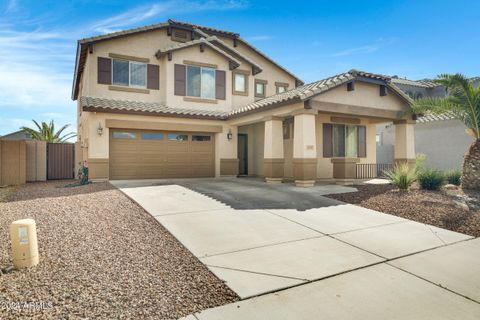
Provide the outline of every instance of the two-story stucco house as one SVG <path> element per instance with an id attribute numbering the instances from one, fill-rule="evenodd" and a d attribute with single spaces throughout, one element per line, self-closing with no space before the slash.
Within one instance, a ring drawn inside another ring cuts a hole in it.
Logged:
<path id="1" fill-rule="evenodd" d="M 78 104 L 78 131 L 79 159 L 88 166 L 91 179 L 120 179 L 194 177 L 210 177 L 248 175 L 265 177 L 268 182 L 292 180 L 299 186 L 311 186 L 317 181 L 334 179 L 344 182 L 355 178 L 355 169 L 358 164 L 376 164 L 376 127 L 377 123 L 394 122 L 396 130 L 395 158 L 399 161 L 414 161 L 413 131 L 415 122 L 410 107 L 411 99 L 393 84 L 388 77 L 353 70 L 306 85 L 300 79 L 234 33 L 170 20 L 165 23 L 79 40 L 78 46 L 72 97 Z"/>

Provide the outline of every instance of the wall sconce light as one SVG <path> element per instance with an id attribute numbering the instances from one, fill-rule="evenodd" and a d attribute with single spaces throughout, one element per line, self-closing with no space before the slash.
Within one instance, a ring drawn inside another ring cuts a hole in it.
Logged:
<path id="1" fill-rule="evenodd" d="M 229 132 L 227 134 L 227 138 L 230 142 L 231 139 L 232 141 L 233 135 L 231 131 L 231 129 L 229 129 Z"/>
<path id="2" fill-rule="evenodd" d="M 103 126 L 102 128 L 101 123 L 99 123 L 99 125 L 97 129 L 97 132 L 99 136 L 100 134 L 100 137 L 103 133 Z"/>

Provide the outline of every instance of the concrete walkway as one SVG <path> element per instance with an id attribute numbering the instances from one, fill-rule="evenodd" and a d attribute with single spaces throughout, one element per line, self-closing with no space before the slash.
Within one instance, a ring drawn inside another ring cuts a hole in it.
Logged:
<path id="1" fill-rule="evenodd" d="M 214 273 L 244 300 L 237 303 L 207 310 L 188 317 L 192 319 L 319 319 L 480 319 L 480 241 L 465 235 L 347 204 L 337 204 L 301 211 L 286 209 L 235 210 L 219 201 L 181 186 L 140 182 L 113 182 L 117 187 L 147 210 Z M 248 196 L 237 201 L 249 201 Z M 197 179 L 198 184 L 202 185 L 202 179 Z"/>

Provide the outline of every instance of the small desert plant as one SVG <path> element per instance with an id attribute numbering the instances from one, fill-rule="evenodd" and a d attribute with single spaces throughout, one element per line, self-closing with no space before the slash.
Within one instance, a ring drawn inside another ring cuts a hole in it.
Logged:
<path id="1" fill-rule="evenodd" d="M 415 173 L 417 173 L 418 174 L 423 168 L 424 163 L 426 159 L 426 155 L 421 153 L 420 153 L 416 155 L 415 169 Z"/>
<path id="2" fill-rule="evenodd" d="M 445 175 L 441 171 L 434 169 L 425 169 L 418 173 L 418 180 L 420 185 L 422 189 L 429 190 L 439 190 L 444 183 L 445 181 Z"/>
<path id="3" fill-rule="evenodd" d="M 407 163 L 402 163 L 397 165 L 391 170 L 385 172 L 386 177 L 392 182 L 392 184 L 399 188 L 400 190 L 407 191 L 416 180 L 417 178 L 416 174 L 414 169 L 411 169 Z"/>
<path id="4" fill-rule="evenodd" d="M 457 185 L 458 187 L 461 183 L 461 171 L 459 170 L 450 170 L 452 171 L 447 171 L 445 174 L 446 181 L 450 184 Z"/>

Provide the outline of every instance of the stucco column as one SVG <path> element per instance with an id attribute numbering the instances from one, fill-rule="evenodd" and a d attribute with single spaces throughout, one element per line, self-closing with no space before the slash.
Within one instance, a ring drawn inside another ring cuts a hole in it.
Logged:
<path id="1" fill-rule="evenodd" d="M 414 127 L 415 121 L 411 120 L 400 120 L 394 122 L 395 128 L 395 142 L 394 155 L 395 163 L 408 163 L 412 168 L 415 164 L 415 146 Z"/>
<path id="2" fill-rule="evenodd" d="M 282 119 L 280 118 L 270 117 L 265 119 L 264 128 L 264 173 L 266 181 L 268 182 L 281 183 L 284 176 L 284 159 Z"/>
<path id="3" fill-rule="evenodd" d="M 317 161 L 316 138 L 316 112 L 309 110 L 304 110 L 294 115 L 294 128 L 293 151 L 294 181 L 296 185 L 302 187 L 309 187 L 314 185 L 317 177 Z"/>

